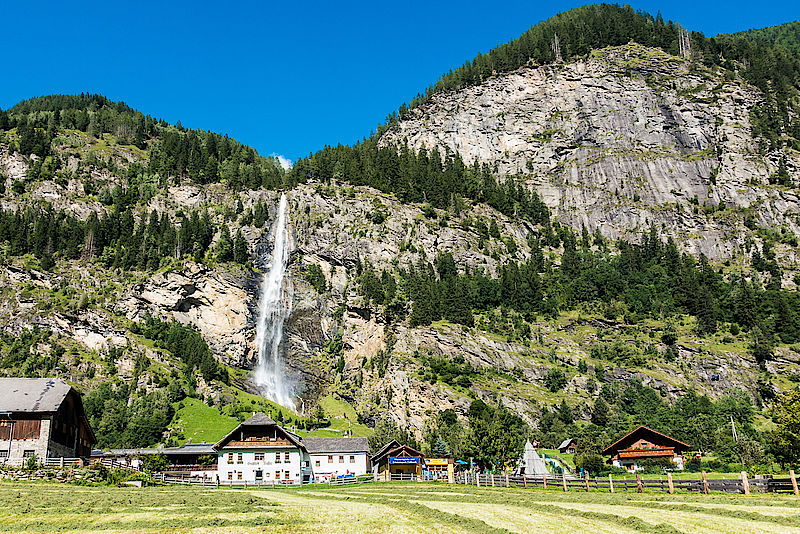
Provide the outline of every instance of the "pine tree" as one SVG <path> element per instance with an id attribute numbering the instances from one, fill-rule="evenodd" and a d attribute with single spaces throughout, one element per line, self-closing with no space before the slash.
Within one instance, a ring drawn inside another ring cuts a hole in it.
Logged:
<path id="1" fill-rule="evenodd" d="M 248 261 L 249 257 L 248 246 L 246 241 L 240 229 L 238 229 L 235 235 L 233 246 L 233 261 L 242 265 L 245 265 Z"/>
<path id="2" fill-rule="evenodd" d="M 591 422 L 596 425 L 604 427 L 608 424 L 609 418 L 609 409 L 608 404 L 604 401 L 602 397 L 599 397 L 595 400 L 591 416 Z"/>

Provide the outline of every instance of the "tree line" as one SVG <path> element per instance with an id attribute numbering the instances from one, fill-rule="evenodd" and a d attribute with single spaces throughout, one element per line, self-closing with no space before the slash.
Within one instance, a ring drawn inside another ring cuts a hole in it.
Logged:
<path id="1" fill-rule="evenodd" d="M 275 158 L 263 157 L 254 149 L 223 135 L 200 130 L 186 129 L 179 124 L 172 125 L 135 110 L 121 102 L 113 102 L 100 95 L 83 93 L 79 95 L 53 95 L 33 98 L 19 103 L 7 111 L 0 110 L 0 131 L 17 128 L 16 150 L 25 155 L 35 154 L 43 158 L 53 153 L 52 142 L 61 131 L 74 130 L 85 132 L 92 138 L 98 138 L 108 132 L 121 144 L 132 145 L 148 151 L 148 170 L 151 174 L 178 179 L 187 178 L 197 183 L 213 183 L 223 181 L 235 190 L 264 188 L 275 189 L 283 184 L 283 169 Z"/>
<path id="2" fill-rule="evenodd" d="M 248 245 L 239 229 L 233 237 L 224 223 L 219 229 L 220 237 L 213 251 L 210 247 L 217 230 L 207 211 L 193 211 L 188 216 L 179 212 L 176 225 L 166 213 L 150 212 L 149 216 L 139 215 L 138 222 L 133 208 L 117 207 L 99 216 L 93 211 L 85 221 L 60 210 L 54 210 L 49 204 L 44 206 L 25 206 L 14 211 L 0 209 L 0 242 L 6 246 L 8 255 L 17 256 L 30 253 L 39 259 L 44 269 L 49 269 L 56 259 L 90 259 L 99 261 L 109 268 L 157 270 L 165 258 L 191 258 L 200 263 L 210 253 L 217 261 L 235 261 L 244 265 L 249 259 Z"/>
<path id="3" fill-rule="evenodd" d="M 335 147 L 327 146 L 315 154 L 297 161 L 288 176 L 288 181 L 293 184 L 312 179 L 328 182 L 332 180 L 346 181 L 354 185 L 368 186 L 386 193 L 393 193 L 404 202 L 426 203 L 441 209 L 453 209 L 457 212 L 465 208 L 463 198 L 484 203 L 509 216 L 514 216 L 536 223 L 542 223 L 549 220 L 549 211 L 536 192 L 532 192 L 513 176 L 502 180 L 496 178 L 489 166 L 476 163 L 468 167 L 458 154 L 450 152 L 442 155 L 437 148 L 429 152 L 425 149 L 415 152 L 404 146 L 399 149 L 379 146 L 377 138 L 370 138 L 351 146 L 339 145 Z"/>
<path id="4" fill-rule="evenodd" d="M 529 240 L 532 250 L 529 258 L 521 261 L 511 259 L 499 265 L 495 276 L 481 268 L 465 268 L 460 273 L 451 253 L 441 254 L 432 262 L 421 257 L 416 264 L 378 273 L 369 263 L 362 264 L 357 278 L 360 291 L 368 303 L 383 307 L 389 322 L 408 320 L 411 326 L 422 326 L 441 319 L 473 327 L 475 312 L 486 312 L 499 308 L 515 310 L 527 321 L 535 320 L 536 315 L 555 316 L 561 311 L 574 309 L 583 303 L 603 303 L 610 319 L 620 318 L 635 323 L 645 317 L 666 318 L 678 314 L 696 316 L 698 334 L 707 335 L 716 332 L 722 323 L 732 323 L 752 333 L 754 354 L 761 363 L 771 358 L 774 342 L 793 343 L 800 341 L 800 297 L 797 292 L 781 289 L 781 273 L 772 262 L 765 263 L 757 247 L 752 254 L 773 270 L 763 288 L 758 271 L 742 272 L 727 279 L 702 256 L 698 260 L 686 253 L 681 253 L 671 238 L 664 241 L 654 226 L 644 233 L 640 243 L 617 242 L 615 254 L 602 237 L 583 232 L 579 238 L 569 228 L 557 226 L 549 245 L 564 248 L 559 264 L 545 256 L 543 235 L 532 235 Z"/>

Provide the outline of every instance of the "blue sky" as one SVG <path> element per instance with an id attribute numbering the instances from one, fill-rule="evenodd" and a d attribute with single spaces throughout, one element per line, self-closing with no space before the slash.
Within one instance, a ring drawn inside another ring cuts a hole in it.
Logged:
<path id="1" fill-rule="evenodd" d="M 161 119 L 227 134 L 258 149 L 263 154 L 281 154 L 294 160 L 328 144 L 351 143 L 367 135 L 393 110 L 435 81 L 442 73 L 518 35 L 537 22 L 586 2 L 485 1 L 329 2 L 130 2 L 33 2 L 0 0 L 0 25 L 3 45 L 0 105 L 5 110 L 24 98 L 54 93 L 98 92 Z M 709 2 L 665 1 L 630 3 L 634 8 L 661 14 L 707 36 L 772 25 L 800 19 L 800 7 L 794 2 Z"/>

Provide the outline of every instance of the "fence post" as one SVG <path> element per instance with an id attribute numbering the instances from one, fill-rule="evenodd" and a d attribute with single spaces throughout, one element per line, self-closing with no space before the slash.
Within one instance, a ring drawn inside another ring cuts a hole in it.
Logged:
<path id="1" fill-rule="evenodd" d="M 480 487 L 480 473 L 476 473 L 476 486 L 479 487 Z"/>
<path id="2" fill-rule="evenodd" d="M 708 483 L 707 474 L 704 470 L 701 473 L 702 478 L 703 490 L 704 494 L 708 494 L 709 492 L 709 487 Z"/>
<path id="3" fill-rule="evenodd" d="M 523 484 L 526 489 L 527 487 L 527 477 L 524 473 L 523 476 Z"/>
<path id="4" fill-rule="evenodd" d="M 546 490 L 547 488 L 547 474 L 543 475 L 543 489 Z"/>
<path id="5" fill-rule="evenodd" d="M 508 487 L 509 487 L 509 476 L 507 472 L 505 475 L 505 486 Z"/>
<path id="6" fill-rule="evenodd" d="M 643 489 L 641 476 L 637 471 L 636 475 L 637 483 L 637 491 L 638 493 L 642 493 Z"/>
<path id="7" fill-rule="evenodd" d="M 674 494 L 674 487 L 673 483 L 672 474 L 671 473 L 667 473 L 668 481 L 668 490 L 669 494 Z"/>
<path id="8" fill-rule="evenodd" d="M 589 484 L 589 475 L 587 470 L 585 473 L 585 487 L 587 492 L 589 492 L 590 489 Z"/>
<path id="9" fill-rule="evenodd" d="M 492 472 L 491 477 L 491 483 L 492 487 L 495 487 L 495 482 L 494 475 Z"/>
<path id="10" fill-rule="evenodd" d="M 64 459 L 63 455 L 60 459 L 60 467 L 63 468 L 64 466 Z"/>
<path id="11" fill-rule="evenodd" d="M 566 477 L 565 473 L 562 472 L 562 477 L 563 491 L 566 492 L 567 490 L 567 486 Z"/>
<path id="12" fill-rule="evenodd" d="M 741 474 L 741 478 L 744 492 L 745 496 L 749 496 L 750 494 L 750 489 L 749 484 L 748 475 L 746 471 L 742 471 Z"/>
<path id="13" fill-rule="evenodd" d="M 611 474 L 608 475 L 609 481 L 609 485 L 610 493 L 614 493 L 613 481 L 612 476 Z"/>
<path id="14" fill-rule="evenodd" d="M 800 495 L 800 493 L 798 490 L 798 486 L 794 470 L 790 470 L 790 477 L 793 489 L 793 491 L 796 496 Z"/>

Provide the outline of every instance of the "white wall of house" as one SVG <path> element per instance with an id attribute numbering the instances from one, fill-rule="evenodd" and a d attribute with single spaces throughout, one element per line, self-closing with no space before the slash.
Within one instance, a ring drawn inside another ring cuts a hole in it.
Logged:
<path id="1" fill-rule="evenodd" d="M 226 448 L 218 453 L 217 473 L 220 482 L 224 483 L 228 481 L 262 482 L 267 483 L 278 482 L 289 483 L 300 483 L 302 479 L 302 471 L 301 466 L 303 459 L 303 452 L 297 447 L 278 448 L 274 447 L 264 447 Z M 259 471 L 261 475 L 261 479 L 256 478 Z"/>
<path id="2" fill-rule="evenodd" d="M 309 455 L 310 465 L 315 478 L 319 478 L 329 476 L 339 476 L 349 474 L 361 475 L 367 473 L 367 453 L 363 452 L 354 453 L 315 453 Z"/>

